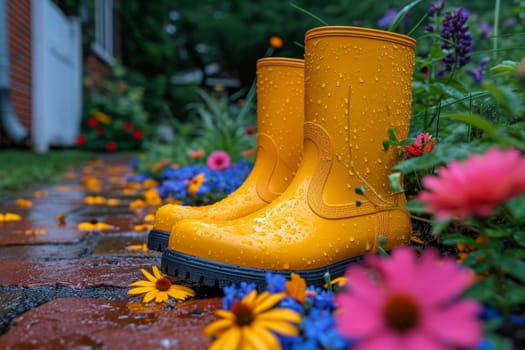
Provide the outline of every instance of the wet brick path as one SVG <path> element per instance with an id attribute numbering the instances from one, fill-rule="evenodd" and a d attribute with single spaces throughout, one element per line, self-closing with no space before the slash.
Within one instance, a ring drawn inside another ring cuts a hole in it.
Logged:
<path id="1" fill-rule="evenodd" d="M 43 188 L 33 189 L 0 199 L 0 349 L 130 349 L 133 345 L 151 349 L 206 349 L 210 343 L 202 331 L 204 326 L 215 318 L 212 312 L 221 306 L 220 291 L 178 280 L 173 282 L 188 286 L 196 291 L 196 297 L 183 302 L 171 301 L 167 304 L 142 304 L 140 297 L 127 295 L 128 285 L 132 282 L 143 278 L 139 268 L 151 269 L 152 265 L 160 265 L 160 253 L 143 249 L 149 229 L 143 219 L 157 208 L 149 206 L 130 209 L 130 204 L 143 197 L 142 189 L 130 188 L 124 178 L 131 173 L 129 158 L 124 155 L 107 155 L 89 163 L 84 168 L 65 174 L 63 183 Z M 111 225 L 107 230 L 79 230 L 77 225 L 82 222 L 94 225 L 101 222 Z M 106 199 L 106 204 L 90 204 L 85 201 L 87 196 L 98 196 Z M 6 220 L 5 213 L 15 213 L 21 215 L 21 220 L 15 221 Z M 30 199 L 32 206 L 24 206 L 18 199 Z"/>

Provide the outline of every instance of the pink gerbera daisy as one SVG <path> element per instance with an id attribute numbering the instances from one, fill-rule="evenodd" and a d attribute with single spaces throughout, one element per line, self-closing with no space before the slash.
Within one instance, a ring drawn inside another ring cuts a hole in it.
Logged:
<path id="1" fill-rule="evenodd" d="M 445 167 L 439 168 L 437 176 L 427 176 L 422 180 L 424 187 L 428 190 L 420 192 L 418 199 L 426 203 L 427 207 L 435 214 L 436 219 L 440 220 L 450 217 L 454 217 L 458 219 L 465 219 L 473 215 L 482 216 L 488 216 L 492 214 L 497 206 L 509 199 L 525 192 L 525 157 L 516 149 L 503 150 L 495 147 L 490 149 L 483 155 L 476 154 L 472 155 L 464 162 L 452 161 Z"/>
<path id="2" fill-rule="evenodd" d="M 353 350 L 443 350 L 461 348 L 472 348 L 481 342 L 483 334 L 483 323 L 479 317 L 482 310 L 481 305 L 475 301 L 457 299 L 474 280 L 474 274 L 469 270 L 457 264 L 451 259 L 440 259 L 435 250 L 427 250 L 418 261 L 415 251 L 408 247 L 401 247 L 394 250 L 390 259 L 369 256 L 362 266 L 357 265 L 349 268 L 346 274 L 348 291 L 336 294 L 336 302 L 340 309 L 337 319 L 337 327 L 342 335 L 356 341 Z"/>
<path id="3" fill-rule="evenodd" d="M 210 169 L 217 170 L 222 170 L 226 168 L 230 165 L 230 156 L 225 152 L 220 150 L 216 150 L 211 153 L 207 159 L 207 165 Z"/>

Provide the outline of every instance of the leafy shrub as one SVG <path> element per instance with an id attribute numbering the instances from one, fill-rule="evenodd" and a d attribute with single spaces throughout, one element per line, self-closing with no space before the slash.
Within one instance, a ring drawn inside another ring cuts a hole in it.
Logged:
<path id="1" fill-rule="evenodd" d="M 101 81 L 97 82 L 86 79 L 85 86 L 86 90 L 81 133 L 77 140 L 77 145 L 86 149 L 111 152 L 120 150 L 141 149 L 145 135 L 150 133 L 147 127 L 148 116 L 143 108 L 143 89 L 137 86 L 130 86 L 125 79 L 125 71 L 120 65 L 114 65 L 108 77 Z"/>

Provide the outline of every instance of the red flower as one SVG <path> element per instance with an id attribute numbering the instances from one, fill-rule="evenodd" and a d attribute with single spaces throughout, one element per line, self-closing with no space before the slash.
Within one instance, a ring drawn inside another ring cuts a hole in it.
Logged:
<path id="1" fill-rule="evenodd" d="M 420 133 L 418 134 L 414 143 L 408 146 L 404 147 L 406 157 L 410 158 L 414 157 L 418 157 L 422 155 L 430 152 L 433 150 L 437 140 L 432 138 L 432 136 L 428 133 Z"/>
<path id="2" fill-rule="evenodd" d="M 103 135 L 105 133 L 105 129 L 104 128 L 100 126 L 101 127 L 97 127 L 96 129 L 96 133 L 99 135 Z"/>
<path id="3" fill-rule="evenodd" d="M 128 132 L 134 131 L 133 130 L 133 124 L 129 122 L 125 122 L 123 126 L 123 129 Z"/>
<path id="4" fill-rule="evenodd" d="M 192 150 L 188 151 L 188 156 L 192 159 L 197 159 L 201 158 L 205 155 L 205 151 L 201 149 L 197 150 Z"/>
<path id="5" fill-rule="evenodd" d="M 98 120 L 94 118 L 89 118 L 87 122 L 88 126 L 92 128 L 96 127 L 98 124 Z"/>
<path id="6" fill-rule="evenodd" d="M 252 125 L 248 125 L 245 129 L 245 134 L 248 136 L 254 135 L 253 134 L 255 130 L 255 127 Z"/>
<path id="7" fill-rule="evenodd" d="M 136 140 L 141 140 L 143 136 L 143 134 L 141 130 L 137 130 L 133 131 L 132 137 Z"/>
<path id="8" fill-rule="evenodd" d="M 110 141 L 106 143 L 106 151 L 111 152 L 112 152 L 116 151 L 117 147 L 117 144 L 114 142 Z"/>
<path id="9" fill-rule="evenodd" d="M 255 154 L 256 152 L 256 150 L 254 149 L 247 149 L 242 152 L 242 156 L 246 158 L 247 157 L 249 157 Z"/>
<path id="10" fill-rule="evenodd" d="M 83 135 L 78 135 L 76 139 L 76 145 L 82 146 L 83 145 L 86 143 L 86 137 Z"/>

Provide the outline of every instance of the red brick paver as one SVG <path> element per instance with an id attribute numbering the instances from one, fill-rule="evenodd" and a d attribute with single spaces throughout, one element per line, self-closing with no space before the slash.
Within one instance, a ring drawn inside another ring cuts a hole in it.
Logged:
<path id="1" fill-rule="evenodd" d="M 202 331 L 203 324 L 211 322 L 214 318 L 212 311 L 220 307 L 220 299 L 194 300 L 177 304 L 171 311 L 161 305 L 145 306 L 128 300 L 112 301 L 96 299 L 62 298 L 51 301 L 16 318 L 10 331 L 0 338 L 3 349 L 131 349 L 139 347 L 143 349 L 188 349 L 204 350 L 209 343 Z"/>
<path id="2" fill-rule="evenodd" d="M 196 298 L 181 302 L 171 301 L 167 304 L 142 304 L 140 297 L 127 295 L 128 284 L 143 278 L 140 269 L 160 264 L 160 252 L 140 250 L 147 238 L 147 228 L 136 230 L 136 225 L 143 224 L 144 216 L 156 208 L 152 207 L 130 209 L 129 203 L 141 198 L 141 192 L 123 191 L 127 188 L 124 177 L 132 172 L 128 157 L 111 157 L 101 161 L 92 162 L 78 172 L 68 173 L 61 184 L 50 186 L 36 191 L 32 190 L 0 200 L 0 213 L 15 213 L 21 216 L 21 221 L 0 221 L 0 349 L 128 349 L 139 346 L 150 349 L 206 349 L 210 343 L 201 330 L 214 319 L 212 312 L 220 307 L 220 291 L 204 289 L 183 280 L 172 281 L 196 289 Z M 103 222 L 112 226 L 105 230 L 79 230 L 77 225 L 82 222 Z M 89 195 L 116 199 L 112 205 L 86 203 L 85 198 Z M 29 207 L 20 206 L 16 199 L 28 199 L 33 204 Z"/>

